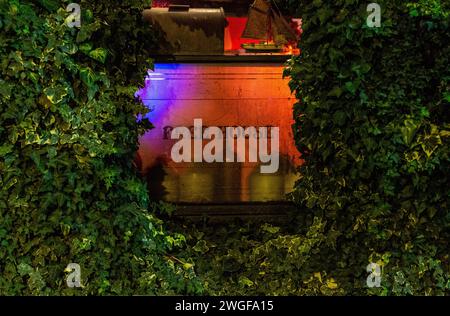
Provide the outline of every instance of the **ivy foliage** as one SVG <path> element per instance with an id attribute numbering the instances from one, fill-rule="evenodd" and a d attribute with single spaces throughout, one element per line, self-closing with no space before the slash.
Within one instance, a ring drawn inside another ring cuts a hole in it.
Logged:
<path id="1" fill-rule="evenodd" d="M 194 258 L 197 273 L 203 284 L 205 293 L 212 295 L 254 295 L 258 296 L 273 295 L 341 295 L 346 293 L 344 289 L 340 287 L 332 273 L 327 269 L 327 265 L 322 263 L 313 267 L 310 263 L 317 260 L 316 255 L 327 240 L 324 234 L 325 223 L 317 217 L 304 234 L 299 233 L 293 225 L 287 225 L 276 226 L 259 222 L 242 222 L 200 225 L 196 223 L 184 223 L 184 227 L 178 224 L 178 229 L 182 227 L 186 235 L 188 247 L 182 249 L 179 255 Z"/>
<path id="2" fill-rule="evenodd" d="M 343 281 L 353 279 L 353 271 L 362 271 L 368 262 L 377 262 L 383 267 L 384 277 L 382 294 L 448 294 L 450 287 L 449 272 L 450 184 L 450 44 L 449 14 L 450 4 L 446 1 L 380 1 L 382 22 L 381 28 L 371 28 L 366 25 L 367 2 L 354 0 L 327 2 L 314 0 L 304 1 L 301 8 L 303 20 L 302 56 L 292 59 L 285 73 L 292 78 L 290 85 L 300 101 L 294 106 L 296 124 L 294 128 L 298 147 L 307 163 L 299 169 L 301 176 L 291 197 L 297 204 L 326 223 L 324 232 L 329 246 L 321 249 L 321 258 L 332 257 L 336 267 L 346 272 L 338 276 Z"/>
<path id="3" fill-rule="evenodd" d="M 302 55 L 294 58 L 288 63 L 285 74 L 291 78 L 290 85 L 299 101 L 294 108 L 294 136 L 305 163 L 299 170 L 300 177 L 290 198 L 298 207 L 298 214 L 291 214 L 287 224 L 276 226 L 258 223 L 238 223 L 230 225 L 186 225 L 188 247 L 180 255 L 194 257 L 199 276 L 209 294 L 253 295 L 450 295 L 449 241 L 450 237 L 450 97 L 450 38 L 449 21 L 450 3 L 442 1 L 377 1 L 382 7 L 380 28 L 369 28 L 366 23 L 368 15 L 366 1 L 352 0 L 328 1 L 291 1 L 291 12 L 297 11 L 303 19 L 304 32 L 300 43 Z M 381 271 L 381 286 L 372 288 L 367 285 L 369 263 L 379 264 Z"/>
<path id="4" fill-rule="evenodd" d="M 319 0 L 284 1 L 285 7 L 303 17 L 302 56 L 291 59 L 285 74 L 291 77 L 290 85 L 299 100 L 294 109 L 296 142 L 306 162 L 300 169 L 301 178 L 290 197 L 300 208 L 287 224 L 278 226 L 258 223 L 244 223 L 198 226 L 171 221 L 170 234 L 155 214 L 172 210 L 171 206 L 151 203 L 132 163 L 139 135 L 152 126 L 147 120 L 135 120 L 147 110 L 132 98 L 150 63 L 146 56 L 155 44 L 151 29 L 141 24 L 140 13 L 145 1 L 79 1 L 82 9 L 82 27 L 69 29 L 64 22 L 68 14 L 64 9 L 70 1 L 44 0 L 0 0 L 0 294 L 126 294 L 329 295 L 358 294 L 394 295 L 415 294 L 448 294 L 450 289 L 449 244 L 449 101 L 449 3 L 440 0 L 400 1 L 378 1 L 382 8 L 382 28 L 371 29 L 365 25 L 367 1 L 341 0 L 331 3 Z M 64 269 L 71 261 L 81 266 L 82 289 L 67 288 Z M 381 288 L 368 288 L 366 267 L 371 261 L 382 266 Z"/>
<path id="5" fill-rule="evenodd" d="M 42 0 L 31 1 L 13 0 L 0 0 L 0 245 L 0 295 L 30 294 L 34 295 L 111 294 L 194 294 L 202 291 L 191 264 L 169 254 L 184 243 L 183 235 L 166 233 L 160 220 L 147 210 L 149 206 L 146 185 L 138 176 L 132 161 L 137 148 L 137 137 L 152 126 L 147 120 L 136 121 L 137 116 L 146 112 L 145 107 L 134 101 L 135 83 L 141 81 L 150 62 L 145 59 L 152 40 L 151 33 L 140 20 L 144 1 L 80 1 L 82 12 L 81 28 L 69 28 L 64 21 L 69 14 L 64 10 L 70 1 Z M 81 288 L 69 288 L 66 284 L 65 268 L 71 262 L 81 266 Z M 143 37 L 145 31 L 151 35 Z"/>

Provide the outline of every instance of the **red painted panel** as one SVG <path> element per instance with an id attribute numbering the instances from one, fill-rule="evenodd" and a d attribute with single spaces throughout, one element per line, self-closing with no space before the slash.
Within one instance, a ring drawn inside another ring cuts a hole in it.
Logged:
<path id="1" fill-rule="evenodd" d="M 245 43 L 257 43 L 260 41 L 256 40 L 246 39 L 241 38 L 247 22 L 248 18 L 244 17 L 227 17 L 228 26 L 225 30 L 225 50 L 237 50 L 241 49 L 241 45 Z"/>

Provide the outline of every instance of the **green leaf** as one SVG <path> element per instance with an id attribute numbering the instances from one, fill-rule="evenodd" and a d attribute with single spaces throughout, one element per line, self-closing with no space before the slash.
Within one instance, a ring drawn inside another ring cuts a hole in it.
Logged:
<path id="1" fill-rule="evenodd" d="M 91 68 L 87 67 L 83 67 L 85 68 L 80 68 L 80 77 L 83 83 L 89 88 L 91 88 L 95 83 L 95 75 Z"/>
<path id="2" fill-rule="evenodd" d="M 55 87 L 48 87 L 44 89 L 44 93 L 49 101 L 53 104 L 57 104 L 63 101 L 64 98 L 68 95 L 68 91 L 67 87 L 57 86 L 53 86 Z"/>
<path id="3" fill-rule="evenodd" d="M 106 60 L 107 56 L 107 50 L 102 48 L 97 48 L 89 53 L 89 56 L 95 60 L 96 60 L 104 64 Z"/>
<path id="4" fill-rule="evenodd" d="M 248 287 L 252 287 L 254 284 L 255 283 L 246 277 L 242 277 L 239 279 L 239 283 L 241 286 Z"/>
<path id="5" fill-rule="evenodd" d="M 82 44 L 79 47 L 80 51 L 87 55 L 89 55 L 89 54 L 93 48 L 93 45 L 91 43 L 87 42 Z"/>
<path id="6" fill-rule="evenodd" d="M 280 231 L 280 227 L 276 227 L 269 225 L 266 224 L 262 226 L 262 228 L 263 230 L 272 234 L 275 234 L 279 232 Z"/>
<path id="7" fill-rule="evenodd" d="M 9 144 L 5 145 L 0 146 L 0 156 L 4 156 L 9 153 L 11 153 L 14 147 L 13 145 Z"/>
<path id="8" fill-rule="evenodd" d="M 417 131 L 420 126 L 421 125 L 416 124 L 412 119 L 406 119 L 404 122 L 404 126 L 400 128 L 402 136 L 403 142 L 406 146 L 410 146 L 411 145 L 413 141 Z"/>
<path id="9" fill-rule="evenodd" d="M 333 96 L 339 98 L 342 94 L 343 93 L 342 89 L 338 86 L 334 86 L 332 90 L 326 95 L 329 96 Z"/>
<path id="10" fill-rule="evenodd" d="M 21 276 L 27 275 L 31 274 L 34 270 L 31 266 L 23 262 L 21 262 L 18 266 L 18 271 Z"/>
<path id="11" fill-rule="evenodd" d="M 209 249 L 205 240 L 199 240 L 193 248 L 193 250 L 197 252 L 206 253 Z"/>
<path id="12" fill-rule="evenodd" d="M 413 17 L 418 17 L 419 15 L 419 13 L 417 9 L 412 9 L 409 14 Z"/>
<path id="13" fill-rule="evenodd" d="M 350 92 L 353 95 L 357 94 L 356 93 L 356 88 L 353 82 L 346 82 L 345 85 L 346 90 Z"/>

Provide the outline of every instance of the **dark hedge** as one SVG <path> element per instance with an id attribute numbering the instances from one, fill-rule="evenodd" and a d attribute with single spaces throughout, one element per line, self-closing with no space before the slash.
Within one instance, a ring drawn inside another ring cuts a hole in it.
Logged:
<path id="1" fill-rule="evenodd" d="M 448 258 L 449 254 L 450 196 L 450 33 L 449 22 L 450 3 L 442 1 L 421 1 L 417 4 L 403 1 L 376 1 L 382 7 L 382 24 L 380 28 L 371 28 L 366 25 L 366 1 L 347 0 L 330 3 L 316 1 L 303 1 L 300 9 L 304 20 L 304 34 L 301 42 L 302 56 L 292 60 L 286 72 L 292 79 L 290 84 L 300 101 L 295 106 L 295 133 L 298 147 L 307 163 L 299 169 L 301 177 L 291 198 L 311 216 L 316 216 L 326 223 L 324 233 L 328 244 L 321 249 L 317 260 L 334 259 L 329 264 L 339 271 L 340 282 L 350 282 L 370 262 L 379 262 L 384 270 L 383 294 L 447 294 L 450 288 Z M 350 286 L 357 288 L 362 284 L 357 283 Z"/>

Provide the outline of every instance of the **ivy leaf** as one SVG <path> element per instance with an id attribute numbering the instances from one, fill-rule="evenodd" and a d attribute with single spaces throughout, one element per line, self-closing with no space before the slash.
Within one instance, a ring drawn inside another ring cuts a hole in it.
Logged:
<path id="1" fill-rule="evenodd" d="M 245 287 L 252 287 L 254 284 L 255 283 L 246 277 L 241 277 L 239 280 L 239 284 Z"/>
<path id="2" fill-rule="evenodd" d="M 102 48 L 97 48 L 89 53 L 89 56 L 95 60 L 96 60 L 102 63 L 103 64 L 105 63 L 107 56 L 107 50 Z"/>
<path id="3" fill-rule="evenodd" d="M 0 146 L 0 156 L 3 156 L 11 152 L 12 152 L 12 150 L 14 146 L 10 144 L 6 145 L 4 145 Z"/>
<path id="4" fill-rule="evenodd" d="M 279 232 L 280 231 L 280 227 L 276 227 L 266 224 L 262 226 L 262 228 L 265 232 L 266 231 L 271 234 L 275 234 Z"/>
<path id="5" fill-rule="evenodd" d="M 21 262 L 18 266 L 18 271 L 21 276 L 23 276 L 31 274 L 34 270 L 31 266 L 23 262 Z"/>
<path id="6" fill-rule="evenodd" d="M 99 90 L 99 86 L 95 84 L 92 85 L 88 87 L 88 92 L 87 97 L 88 95 L 88 100 L 92 100 L 95 96 L 96 94 Z"/>
<path id="7" fill-rule="evenodd" d="M 444 95 L 444 99 L 448 102 L 450 102 L 450 92 L 445 92 Z"/>
<path id="8" fill-rule="evenodd" d="M 193 250 L 197 252 L 206 253 L 209 249 L 205 240 L 199 240 L 193 248 Z"/>
<path id="9" fill-rule="evenodd" d="M 338 284 L 336 282 L 333 278 L 329 279 L 327 281 L 327 287 L 331 289 L 336 289 L 338 288 Z"/>
<path id="10" fill-rule="evenodd" d="M 410 146 L 414 138 L 419 127 L 413 120 L 409 119 L 408 119 L 404 121 L 404 127 L 400 128 L 402 136 L 403 141 L 406 146 Z"/>
<path id="11" fill-rule="evenodd" d="M 80 51 L 87 55 L 89 55 L 89 54 L 91 51 L 93 47 L 93 45 L 91 43 L 87 42 L 82 44 L 79 46 Z"/>
<path id="12" fill-rule="evenodd" d="M 356 93 L 356 88 L 353 82 L 346 82 L 345 84 L 345 88 L 353 95 L 357 94 Z"/>
<path id="13" fill-rule="evenodd" d="M 68 95 L 68 88 L 66 87 L 60 86 L 56 86 L 54 87 L 49 87 L 44 89 L 44 93 L 49 101 L 53 104 L 57 104 L 63 101 L 64 97 Z"/>
<path id="14" fill-rule="evenodd" d="M 184 269 L 187 270 L 191 269 L 194 265 L 190 263 L 184 263 L 183 266 Z"/>
<path id="15" fill-rule="evenodd" d="M 418 17 L 419 15 L 419 14 L 418 10 L 414 8 L 414 10 L 413 8 L 410 12 L 410 15 L 413 17 Z"/>
<path id="16" fill-rule="evenodd" d="M 95 83 L 95 75 L 91 68 L 87 67 L 80 69 L 80 77 L 83 83 L 89 88 L 91 88 Z"/>
<path id="17" fill-rule="evenodd" d="M 342 94 L 343 93 L 342 89 L 338 86 L 334 86 L 332 90 L 329 92 L 327 96 L 333 96 L 339 98 Z"/>
<path id="18" fill-rule="evenodd" d="M 11 95 L 11 90 L 12 92 L 13 85 L 1 79 L 0 80 L 0 95 L 6 98 L 7 99 L 9 99 Z"/>

